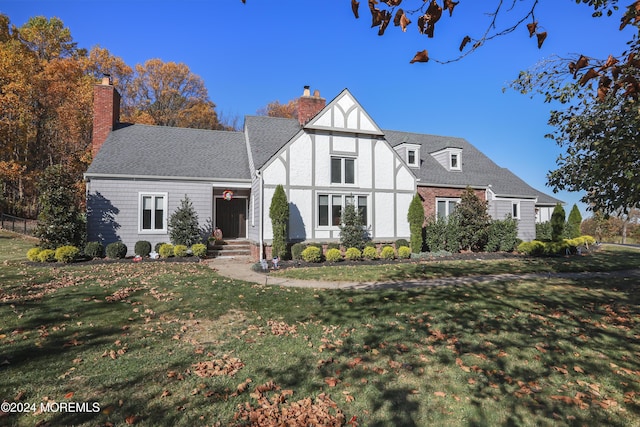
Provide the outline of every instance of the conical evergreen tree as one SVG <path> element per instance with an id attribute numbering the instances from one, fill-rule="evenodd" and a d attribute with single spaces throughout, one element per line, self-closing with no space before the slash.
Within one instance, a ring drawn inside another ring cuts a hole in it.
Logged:
<path id="1" fill-rule="evenodd" d="M 185 193 L 185 198 L 181 200 L 181 204 L 171 216 L 168 223 L 169 233 L 171 242 L 175 245 L 181 245 L 190 246 L 196 243 L 201 243 L 202 237 L 198 220 L 198 216 L 188 196 Z"/>
<path id="2" fill-rule="evenodd" d="M 272 256 L 282 258 L 286 257 L 288 234 L 289 210 L 289 205 L 287 199 L 286 194 L 282 185 L 278 185 L 275 190 L 270 206 L 269 215 L 272 222 L 273 237 L 272 248 Z"/>
<path id="3" fill-rule="evenodd" d="M 576 204 L 574 204 L 568 218 L 567 223 L 567 227 L 566 234 L 568 238 L 575 238 L 581 236 L 581 229 L 582 217 L 580 212 Z"/>

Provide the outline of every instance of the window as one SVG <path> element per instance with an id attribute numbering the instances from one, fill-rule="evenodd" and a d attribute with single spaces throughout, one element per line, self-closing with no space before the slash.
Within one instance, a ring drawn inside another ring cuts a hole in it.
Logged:
<path id="1" fill-rule="evenodd" d="M 166 232 L 167 228 L 167 220 L 166 216 L 167 208 L 167 196 L 166 192 L 161 194 L 140 194 L 140 215 L 139 232 Z"/>
<path id="2" fill-rule="evenodd" d="M 318 226 L 339 226 L 341 222 L 342 209 L 348 204 L 352 204 L 357 203 L 357 208 L 361 215 L 365 224 L 367 221 L 367 196 L 360 195 L 356 196 L 334 195 L 318 195 Z"/>
<path id="3" fill-rule="evenodd" d="M 460 169 L 459 160 L 459 155 L 455 153 L 451 153 L 450 157 L 451 159 L 451 169 L 459 170 Z"/>
<path id="4" fill-rule="evenodd" d="M 519 219 L 520 217 L 520 203 L 518 202 L 513 202 L 512 205 L 512 217 L 515 219 Z"/>
<path id="5" fill-rule="evenodd" d="M 333 157 L 331 160 L 331 183 L 338 184 L 355 184 L 355 159 L 351 158 L 342 158 Z"/>
<path id="6" fill-rule="evenodd" d="M 410 166 L 417 166 L 418 162 L 417 161 L 417 154 L 416 150 L 409 149 L 408 151 L 407 149 L 407 164 Z"/>
<path id="7" fill-rule="evenodd" d="M 452 214 L 455 210 L 458 203 L 459 203 L 459 199 L 437 199 L 436 202 L 437 216 L 440 218 L 445 218 Z"/>

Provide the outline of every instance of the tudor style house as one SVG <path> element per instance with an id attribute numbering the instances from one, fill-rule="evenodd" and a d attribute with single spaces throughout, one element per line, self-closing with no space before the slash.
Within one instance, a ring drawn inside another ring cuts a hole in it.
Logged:
<path id="1" fill-rule="evenodd" d="M 508 170 L 500 167 L 463 139 L 380 129 L 347 88 L 327 104 L 317 91 L 312 96 L 307 86 L 298 101 L 298 120 L 257 116 L 246 117 L 243 131 L 215 131 L 119 123 L 119 94 L 106 78 L 94 89 L 93 161 L 86 173 L 88 241 L 124 242 L 131 253 L 136 241 L 169 242 L 168 219 L 186 195 L 191 200 L 204 230 L 220 227 L 226 239 L 242 239 L 251 242 L 253 256 L 257 259 L 269 254 L 272 233 L 269 209 L 276 185 L 283 185 L 290 207 L 289 241 L 339 242 L 339 223 L 343 207 L 351 202 L 363 213 L 370 236 L 375 241 L 392 241 L 410 236 L 407 214 L 411 199 L 417 191 L 423 200 L 426 215 L 449 216 L 467 185 L 488 202 L 490 215 L 498 220 L 510 215 L 518 219 L 518 235 L 523 241 L 535 238 L 535 222 L 549 213 L 558 200 L 532 188 Z"/>

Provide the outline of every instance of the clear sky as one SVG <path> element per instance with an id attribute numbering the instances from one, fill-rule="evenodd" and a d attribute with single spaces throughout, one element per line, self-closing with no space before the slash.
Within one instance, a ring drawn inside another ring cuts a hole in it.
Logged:
<path id="1" fill-rule="evenodd" d="M 489 23 L 487 15 L 499 0 L 461 0 L 451 19 L 446 11 L 436 26 L 433 40 L 417 33 L 417 16 L 404 34 L 391 24 L 382 38 L 370 27 L 371 21 L 366 0 L 360 0 L 360 19 L 356 20 L 351 11 L 350 0 L 247 0 L 245 5 L 239 0 L 1 0 L 0 12 L 8 15 L 13 24 L 21 26 L 32 16 L 59 17 L 70 30 L 79 47 L 87 49 L 99 44 L 131 66 L 153 58 L 184 63 L 205 81 L 211 99 L 223 116 L 254 115 L 258 109 L 275 100 L 285 102 L 301 95 L 305 84 L 318 91 L 329 101 L 347 87 L 381 128 L 465 138 L 500 165 L 511 170 L 531 185 L 566 202 L 568 211 L 581 194 L 561 192 L 554 195 L 546 183 L 546 176 L 562 149 L 543 136 L 553 130 L 547 124 L 552 105 L 544 103 L 541 97 L 530 98 L 505 87 L 523 70 L 552 55 L 583 54 L 596 57 L 619 54 L 628 35 L 619 31 L 619 16 L 594 19 L 588 6 L 579 5 L 573 0 L 541 0 L 536 17 L 548 36 L 541 50 L 537 48 L 535 38 L 529 39 L 526 27 L 491 42 L 461 61 L 452 64 L 408 63 L 416 52 L 427 48 L 431 57 L 442 59 L 453 58 L 464 35 L 479 36 Z M 516 17 L 514 13 L 497 22 L 509 26 Z M 405 0 L 407 10 L 417 0 Z M 585 218 L 586 206 L 579 204 Z"/>

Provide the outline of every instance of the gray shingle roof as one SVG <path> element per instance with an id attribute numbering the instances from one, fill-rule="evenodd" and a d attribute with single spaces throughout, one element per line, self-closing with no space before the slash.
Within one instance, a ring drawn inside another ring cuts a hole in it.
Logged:
<path id="1" fill-rule="evenodd" d="M 533 188 L 506 168 L 501 168 L 467 141 L 461 138 L 439 136 L 413 133 L 390 130 L 383 130 L 386 139 L 392 147 L 405 143 L 420 144 L 420 170 L 414 170 L 419 180 L 419 185 L 448 186 L 460 186 L 485 187 L 491 186 L 492 191 L 499 196 L 539 197 L 544 196 L 545 201 L 550 203 L 560 201 Z M 462 149 L 461 159 L 462 163 L 461 171 L 448 171 L 430 154 L 446 148 L 458 148 Z"/>
<path id="2" fill-rule="evenodd" d="M 247 116 L 245 119 L 245 127 L 255 168 L 259 169 L 302 129 L 297 119 L 276 118 L 265 116 Z"/>
<path id="3" fill-rule="evenodd" d="M 111 132 L 87 171 L 88 176 L 98 174 L 132 176 L 161 176 L 181 178 L 230 179 L 247 180 L 251 178 L 243 132 L 216 131 L 158 126 L 139 125 L 126 125 Z"/>

